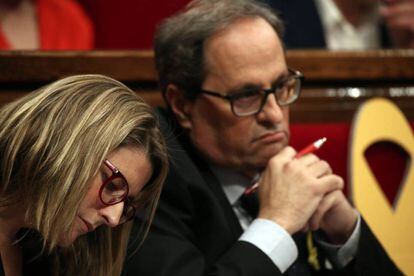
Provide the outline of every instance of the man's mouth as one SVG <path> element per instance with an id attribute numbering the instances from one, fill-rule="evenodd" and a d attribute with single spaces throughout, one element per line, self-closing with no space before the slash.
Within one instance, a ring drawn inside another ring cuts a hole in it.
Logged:
<path id="1" fill-rule="evenodd" d="M 286 139 L 287 137 L 287 135 L 285 131 L 275 131 L 271 132 L 268 132 L 262 135 L 255 139 L 254 140 L 255 142 L 270 143 L 280 142 Z"/>

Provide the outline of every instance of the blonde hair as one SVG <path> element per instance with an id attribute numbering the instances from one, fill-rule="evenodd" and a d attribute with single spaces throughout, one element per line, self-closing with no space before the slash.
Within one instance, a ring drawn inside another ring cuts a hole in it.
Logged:
<path id="1" fill-rule="evenodd" d="M 0 113 L 0 209 L 18 203 L 24 203 L 25 216 L 44 239 L 44 247 L 50 252 L 55 249 L 60 236 L 70 231 L 82 198 L 88 190 L 88 182 L 98 171 L 103 161 L 110 152 L 122 146 L 134 146 L 144 150 L 152 165 L 153 173 L 150 181 L 138 197 L 140 201 L 144 200 L 148 216 L 152 220 L 168 167 L 165 143 L 159 130 L 157 121 L 152 109 L 131 90 L 119 82 L 101 75 L 78 75 L 59 80 L 1 108 Z M 120 275 L 128 237 L 131 225 L 127 223 L 112 229 L 103 226 L 91 233 L 77 239 L 70 250 L 62 250 L 63 258 L 58 258 L 55 274 L 59 274 L 59 264 L 64 260 L 74 262 L 72 274 L 99 275 Z M 65 273 L 70 266 L 66 266 Z"/>

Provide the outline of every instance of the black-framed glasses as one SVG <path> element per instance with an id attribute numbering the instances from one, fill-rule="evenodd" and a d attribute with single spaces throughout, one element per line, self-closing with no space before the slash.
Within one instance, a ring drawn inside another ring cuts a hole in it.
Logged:
<path id="1" fill-rule="evenodd" d="M 268 98 L 269 94 L 274 94 L 277 102 L 279 106 L 286 106 L 294 102 L 299 97 L 301 89 L 301 82 L 304 77 L 302 73 L 296 70 L 288 69 L 288 76 L 269 89 L 255 88 L 247 89 L 241 92 L 235 93 L 229 95 L 217 92 L 200 89 L 200 93 L 222 98 L 230 102 L 232 111 L 237 116 L 245 116 L 254 115 L 261 112 Z"/>
<path id="2" fill-rule="evenodd" d="M 108 160 L 104 160 L 103 163 L 112 171 L 112 175 L 104 180 L 99 191 L 99 195 L 100 199 L 103 204 L 108 206 L 117 204 L 124 201 L 124 206 L 122 214 L 119 223 L 121 224 L 132 219 L 135 215 L 136 209 L 132 204 L 132 200 L 128 197 L 129 191 L 129 187 L 128 183 L 125 178 L 119 170 Z"/>

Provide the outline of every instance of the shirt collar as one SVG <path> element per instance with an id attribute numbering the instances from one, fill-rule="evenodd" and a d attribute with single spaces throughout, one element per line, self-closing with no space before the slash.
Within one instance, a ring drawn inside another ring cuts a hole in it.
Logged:
<path id="1" fill-rule="evenodd" d="M 244 192 L 246 188 L 250 186 L 251 180 L 242 174 L 230 169 L 213 165 L 210 165 L 213 172 L 218 179 L 223 189 L 225 194 L 231 205 L 234 205 L 240 197 Z"/>
<path id="2" fill-rule="evenodd" d="M 378 9 L 373 9 L 372 12 L 365 14 L 363 20 L 359 26 L 355 27 L 350 23 L 346 19 L 333 1 L 334 0 L 315 0 L 315 3 L 321 18 L 321 22 L 323 26 L 327 48 L 333 50 L 359 50 L 379 48 L 381 44 L 380 35 L 378 26 L 379 22 L 379 18 Z"/>
<path id="3" fill-rule="evenodd" d="M 331 29 L 335 27 L 336 26 L 346 24 L 348 23 L 336 5 L 332 0 L 315 0 L 315 2 L 321 16 L 320 17 L 323 25 L 325 29 Z"/>

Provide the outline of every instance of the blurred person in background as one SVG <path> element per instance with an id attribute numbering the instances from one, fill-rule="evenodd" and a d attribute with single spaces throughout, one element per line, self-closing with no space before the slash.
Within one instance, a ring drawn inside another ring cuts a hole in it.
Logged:
<path id="1" fill-rule="evenodd" d="M 286 28 L 284 41 L 288 49 L 301 48 L 325 48 L 333 50 L 363 50 L 385 48 L 414 48 L 414 0 L 357 0 L 353 1 L 345 0 L 309 0 L 305 1 L 299 0 L 260 0 L 271 6 L 281 17 L 285 23 Z"/>
<path id="2" fill-rule="evenodd" d="M 7 50 L 91 50 L 94 46 L 94 34 L 92 24 L 80 5 L 76 1 L 68 0 L 0 0 L 0 50 Z"/>

